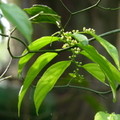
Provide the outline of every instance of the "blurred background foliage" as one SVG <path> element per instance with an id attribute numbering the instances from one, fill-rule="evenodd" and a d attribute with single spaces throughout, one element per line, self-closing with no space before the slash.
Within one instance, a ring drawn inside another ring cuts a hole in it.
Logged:
<path id="1" fill-rule="evenodd" d="M 40 115 L 36 116 L 33 102 L 33 98 L 34 86 L 31 86 L 26 95 L 22 104 L 21 117 L 17 117 L 17 104 L 19 89 L 22 84 L 23 80 L 17 78 L 17 64 L 18 60 L 13 60 L 11 65 L 6 75 L 11 75 L 14 77 L 8 80 L 0 82 L 0 119 L 3 120 L 92 120 L 95 113 L 101 110 L 107 111 L 111 113 L 111 112 L 115 112 L 120 115 L 120 90 L 117 91 L 117 102 L 115 103 L 112 102 L 112 94 L 105 94 L 106 99 L 91 92 L 82 89 L 78 89 L 65 87 L 62 88 L 56 87 L 48 94 L 43 103 L 39 111 Z M 97 34 L 101 34 L 108 31 L 119 28 L 120 27 L 119 23 L 120 17 L 120 10 L 113 11 L 107 10 L 103 10 L 99 8 L 94 8 L 89 10 L 73 16 L 71 20 L 67 26 L 65 30 L 70 31 L 74 29 L 77 29 L 81 31 L 83 27 L 95 29 Z M 42 4 L 47 5 L 57 12 L 62 18 L 62 23 L 64 27 L 68 19 L 69 15 L 68 11 L 63 7 L 59 0 L 8 0 L 8 2 L 12 2 L 18 5 L 22 8 L 26 8 L 30 7 L 34 4 Z M 83 81 L 76 79 L 71 83 L 74 85 L 88 87 L 97 90 L 102 91 L 106 91 L 110 89 L 108 88 L 81 69 L 80 74 L 84 74 L 85 78 Z M 46 35 L 50 35 L 59 30 L 55 25 L 47 24 L 43 24 L 45 28 L 36 24 L 33 24 L 34 29 L 33 40 L 37 40 L 36 39 Z M 73 12 L 80 10 L 95 4 L 98 0 L 85 0 L 87 1 L 81 0 L 63 0 L 66 6 Z M 7 54 L 6 42 L 5 38 L 1 38 L 0 47 L 0 74 L 2 74 L 9 61 L 10 56 Z M 120 6 L 120 0 L 102 0 L 100 5 L 106 7 L 116 8 Z M 120 49 L 120 40 L 119 34 L 114 34 L 104 38 L 116 46 L 117 46 L 118 50 Z M 21 53 L 24 48 L 20 43 L 13 40 L 11 44 L 12 51 L 17 55 Z M 68 83 L 70 78 L 67 75 L 68 72 L 72 72 L 75 66 L 71 66 L 61 79 L 58 81 L 57 85 L 64 85 Z M 100 53 L 104 55 L 110 60 L 109 56 L 105 53 L 103 48 L 95 41 L 91 43 L 98 49 Z M 76 59 L 84 63 L 89 61 L 85 58 L 80 56 Z M 60 55 L 60 59 L 67 59 L 68 52 L 67 52 Z M 26 67 L 25 72 L 36 58 L 37 58 L 38 54 L 37 54 Z M 53 44 L 53 48 L 62 47 L 58 42 L 57 44 Z M 14 35 L 23 39 L 24 39 L 17 31 Z M 4 25 L 0 24 L 1 32 L 4 32 L 3 26 Z M 38 78 L 41 76 L 39 74 Z"/>

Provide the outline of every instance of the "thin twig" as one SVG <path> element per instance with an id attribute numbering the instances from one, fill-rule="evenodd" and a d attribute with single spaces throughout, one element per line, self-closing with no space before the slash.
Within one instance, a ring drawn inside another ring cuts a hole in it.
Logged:
<path id="1" fill-rule="evenodd" d="M 70 14 L 70 15 L 66 23 L 67 24 L 65 24 L 63 29 L 65 29 L 67 26 L 72 17 L 72 14 Z"/>
<path id="2" fill-rule="evenodd" d="M 100 37 L 104 37 L 112 34 L 119 33 L 120 31 L 120 29 L 114 29 L 116 30 L 112 30 L 105 33 L 99 35 Z M 91 41 L 95 40 L 95 38 L 90 38 L 89 41 Z"/>
<path id="3" fill-rule="evenodd" d="M 22 40 L 18 38 L 11 35 L 11 39 L 12 38 L 21 42 Z M 5 37 L 9 37 L 10 36 L 2 33 L 0 33 L 1 36 Z M 26 43 L 25 42 L 25 44 L 26 44 Z"/>
<path id="4" fill-rule="evenodd" d="M 68 9 L 68 7 L 62 2 L 64 1 L 60 0 L 61 3 L 67 11 L 71 14 L 73 13 Z"/>
<path id="5" fill-rule="evenodd" d="M 1 82 L 7 79 L 13 77 L 11 75 L 0 79 L 0 83 Z"/>
<path id="6" fill-rule="evenodd" d="M 81 10 L 76 12 L 73 12 L 72 15 L 75 15 L 79 13 L 84 12 L 90 9 L 97 7 L 101 1 L 102 0 L 98 0 L 95 4 L 91 6 Z"/>
<path id="7" fill-rule="evenodd" d="M 0 77 L 1 78 L 5 75 L 9 68 L 11 64 L 12 60 L 12 58 L 11 58 L 6 68 Z"/>
<path id="8" fill-rule="evenodd" d="M 55 86 L 53 87 L 58 88 L 63 88 L 67 87 L 81 89 L 85 90 L 95 93 L 99 95 L 100 93 L 101 95 L 111 93 L 111 90 L 103 92 L 94 90 L 86 87 L 76 86 L 68 84 L 67 85 Z"/>
<path id="9" fill-rule="evenodd" d="M 99 0 L 93 5 L 84 9 L 74 12 L 71 12 L 68 8 L 63 2 L 64 1 L 60 0 L 61 3 L 68 12 L 73 15 L 86 11 L 95 7 L 98 6 L 101 1 L 102 0 Z"/>
<path id="10" fill-rule="evenodd" d="M 8 41 L 8 50 L 10 54 L 12 57 L 13 58 L 20 58 L 25 56 L 29 53 L 39 53 L 52 52 L 57 52 L 58 53 L 63 52 L 69 50 L 74 47 L 76 46 L 69 47 L 64 49 L 50 50 L 44 50 L 32 51 L 30 50 L 25 42 L 13 36 L 10 36 L 12 38 L 16 40 L 17 40 L 24 45 L 27 50 L 28 51 L 24 54 L 19 56 L 15 56 L 11 53 L 10 48 L 10 44 L 9 46 L 10 42 L 9 44 L 10 41 Z M 120 32 L 120 29 L 114 29 L 116 30 L 112 30 L 105 33 L 99 35 L 100 37 L 104 37 L 112 34 Z M 6 37 L 10 37 L 8 35 L 2 34 L 0 34 L 0 35 Z M 90 38 L 89 41 L 91 41 L 95 40 L 95 38 Z"/>
<path id="11" fill-rule="evenodd" d="M 112 10 L 112 11 L 120 9 L 120 7 L 114 8 L 108 8 L 98 5 L 99 8 L 106 10 Z"/>
<path id="12" fill-rule="evenodd" d="M 69 47 L 62 49 L 49 50 L 43 50 L 33 51 L 29 51 L 29 53 L 40 53 L 53 52 L 58 53 L 58 54 L 65 51 L 70 50 L 70 49 L 75 47 L 76 46 L 72 46 L 70 47 Z"/>
<path id="13" fill-rule="evenodd" d="M 73 15 L 80 14 L 78 13 L 84 12 L 88 10 L 98 6 L 101 1 L 102 0 L 99 0 L 93 5 L 84 9 L 74 12 L 71 12 L 68 8 L 63 2 L 62 0 L 60 0 L 60 1 L 63 6 L 70 14 L 70 15 L 64 27 L 64 29 L 65 29 L 71 19 Z"/>
<path id="14" fill-rule="evenodd" d="M 18 38 L 11 35 L 11 39 L 12 37 L 13 39 L 18 41 L 22 44 L 24 45 L 27 50 L 28 51 L 29 51 L 28 45 L 22 40 Z M 10 54 L 12 58 L 20 58 L 28 54 L 28 52 L 24 54 L 25 55 L 18 56 L 14 56 L 11 51 L 9 46 L 11 46 L 9 44 L 11 43 L 8 43 L 8 51 Z M 1 36 L 5 37 L 9 37 L 9 35 L 7 35 L 0 33 Z"/>
<path id="15" fill-rule="evenodd" d="M 20 58 L 28 54 L 29 49 L 26 43 L 20 39 L 19 39 L 16 37 L 10 35 L 9 37 L 9 35 L 1 34 L 0 33 L 1 36 L 8 37 L 8 40 L 7 45 L 8 51 L 12 58 Z M 11 51 L 10 48 L 10 38 L 12 38 L 18 41 L 24 45 L 27 50 L 28 51 L 24 54 L 19 56 L 14 56 Z M 16 29 L 16 28 L 15 27 L 15 29 Z M 12 32 L 13 32 L 13 31 L 12 30 Z"/>

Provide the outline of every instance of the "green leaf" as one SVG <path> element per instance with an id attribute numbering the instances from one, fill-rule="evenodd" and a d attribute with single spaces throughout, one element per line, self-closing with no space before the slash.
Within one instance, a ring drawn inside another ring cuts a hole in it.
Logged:
<path id="1" fill-rule="evenodd" d="M 99 111 L 101 112 L 96 113 L 95 118 L 94 116 L 94 120 L 119 120 L 120 119 L 120 115 L 118 114 L 114 114 L 116 113 L 108 114 L 110 113 Z"/>
<path id="2" fill-rule="evenodd" d="M 120 85 L 120 72 L 115 68 L 117 67 L 113 66 L 109 61 L 108 64 L 112 72 L 113 77 L 114 75 L 114 80 L 118 82 Z"/>
<path id="3" fill-rule="evenodd" d="M 95 62 L 93 58 L 84 50 L 83 50 L 79 53 L 85 56 L 91 60 L 91 61 Z"/>
<path id="4" fill-rule="evenodd" d="M 72 34 L 73 39 L 74 38 L 80 43 L 84 46 L 88 45 L 88 39 L 85 35 L 76 33 Z"/>
<path id="5" fill-rule="evenodd" d="M 7 4 L 3 3 L 0 3 L 0 9 L 2 10 L 3 14 L 11 23 L 17 27 L 17 28 L 27 40 L 29 44 L 30 42 L 31 44 L 32 38 L 32 36 L 33 30 L 31 22 L 27 19 L 29 19 L 27 15 L 24 11 L 14 4 L 12 3 Z"/>
<path id="6" fill-rule="evenodd" d="M 100 66 L 100 68 L 104 73 L 106 75 L 106 79 L 107 78 L 111 88 L 113 95 L 113 101 L 117 100 L 116 99 L 116 83 L 113 73 L 111 69 L 110 63 L 107 59 L 97 52 L 97 51 L 94 47 L 90 45 L 84 46 L 80 44 L 78 44 L 78 46 L 86 51 L 86 54 L 84 51 L 85 55 L 89 54 L 87 55 L 92 56 L 87 58 L 93 58 L 90 60 L 94 60 L 92 61 L 96 63 Z"/>
<path id="7" fill-rule="evenodd" d="M 20 115 L 20 111 L 21 103 L 25 94 L 28 89 L 30 85 L 38 74 L 45 66 L 47 64 L 58 54 L 56 53 L 49 52 L 44 54 L 43 54 L 39 57 L 37 59 L 32 65 L 28 71 L 26 76 L 22 87 L 19 94 L 18 110 L 18 115 Z"/>
<path id="8" fill-rule="evenodd" d="M 89 33 L 98 41 L 99 41 L 102 46 L 106 49 L 109 54 L 113 59 L 115 63 L 119 70 L 120 70 L 120 68 L 119 57 L 118 52 L 115 46 L 114 46 L 110 43 L 99 36 L 93 33 Z"/>
<path id="9" fill-rule="evenodd" d="M 58 62 L 49 67 L 45 72 L 38 82 L 35 90 L 34 96 L 34 100 L 36 109 L 36 113 L 38 114 L 38 111 L 41 104 L 43 100 L 47 94 L 54 86 L 58 79 L 70 64 L 72 62 L 70 61 L 62 61 Z"/>
<path id="10" fill-rule="evenodd" d="M 30 8 L 23 9 L 31 16 L 31 20 L 36 23 L 48 23 L 57 24 L 59 26 L 61 19 L 60 21 L 60 16 L 54 11 L 49 7 L 45 5 L 35 5 Z"/>
<path id="11" fill-rule="evenodd" d="M 108 120 L 109 114 L 110 113 L 99 111 L 101 112 L 99 112 L 95 115 L 94 120 Z"/>
<path id="12" fill-rule="evenodd" d="M 82 66 L 80 67 L 82 67 L 92 75 L 100 81 L 104 83 L 105 84 L 106 84 L 105 81 L 105 75 L 98 64 L 94 63 L 88 63 L 90 64 L 86 64 Z"/>
<path id="13" fill-rule="evenodd" d="M 43 37 L 39 39 L 38 39 L 30 44 L 28 47 L 31 51 L 37 51 L 48 44 L 58 40 L 59 38 L 60 37 L 56 37 L 46 36 L 47 37 Z M 18 65 L 18 75 L 20 75 L 25 65 L 31 58 L 35 53 L 30 53 L 25 56 L 21 58 L 20 59 Z M 23 54 L 27 52 L 27 51 L 26 49 L 23 53 Z"/>
<path id="14" fill-rule="evenodd" d="M 115 82 L 116 80 L 120 85 L 120 73 L 115 66 L 113 66 L 108 60 L 107 62 L 108 64 L 114 77 Z M 94 62 L 95 62 L 93 58 L 84 50 L 80 52 L 82 53 L 81 54 L 85 56 Z M 101 56 L 102 57 L 104 58 L 102 59 L 107 59 L 105 57 Z"/>

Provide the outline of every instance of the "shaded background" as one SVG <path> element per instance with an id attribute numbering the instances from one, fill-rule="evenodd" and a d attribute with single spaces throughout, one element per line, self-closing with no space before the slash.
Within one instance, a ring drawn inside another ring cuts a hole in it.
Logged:
<path id="1" fill-rule="evenodd" d="M 21 117 L 17 117 L 17 103 L 19 90 L 22 83 L 22 79 L 17 79 L 17 66 L 18 60 L 13 60 L 9 70 L 6 75 L 11 75 L 14 77 L 6 81 L 0 82 L 0 119 L 3 120 L 93 120 L 93 117 L 97 111 L 104 110 L 104 111 L 120 113 L 120 102 L 119 89 L 117 92 L 117 102 L 115 103 L 112 102 L 112 94 L 105 95 L 106 99 L 93 93 L 81 89 L 69 88 L 55 88 L 48 94 L 43 103 L 39 111 L 40 115 L 36 117 L 35 110 L 33 100 L 34 87 L 31 87 L 28 91 L 23 101 L 22 106 L 21 113 Z M 119 10 L 113 11 L 107 10 L 103 10 L 97 7 L 73 16 L 71 20 L 67 26 L 65 30 L 70 31 L 74 29 L 77 29 L 81 31 L 83 27 L 95 29 L 97 34 L 101 34 L 108 31 L 119 28 L 120 27 L 119 22 Z M 62 5 L 59 0 L 8 0 L 8 2 L 13 2 L 18 5 L 22 8 L 30 7 L 34 4 L 42 4 L 47 5 L 57 12 L 62 17 L 62 21 L 63 27 L 67 21 L 70 14 L 67 11 Z M 81 70 L 80 73 L 85 75 L 85 80 L 82 82 L 77 82 L 80 80 L 75 80 L 73 84 L 76 85 L 88 87 L 101 91 L 105 91 L 109 90 L 109 89 L 84 71 L 85 70 Z M 81 0 L 63 0 L 66 6 L 73 12 L 83 9 L 92 5 L 96 3 L 96 0 L 85 0 L 87 1 Z M 46 28 L 33 24 L 34 29 L 33 40 L 35 40 L 40 37 L 46 35 L 50 35 L 59 30 L 55 25 L 48 24 L 44 24 Z M 0 61 L 0 73 L 2 74 L 9 61 L 9 56 L 8 58 L 7 50 L 2 47 L 1 46 L 6 45 L 2 42 L 1 42 L 0 51 L 5 51 L 1 53 L 0 57 L 6 59 Z M 119 7 L 119 0 L 102 0 L 100 5 L 106 7 L 110 7 L 114 8 Z M 114 34 L 103 38 L 114 44 L 120 50 L 119 44 L 120 46 L 119 39 L 119 34 Z M 24 48 L 20 43 L 13 41 L 11 44 L 13 53 L 16 55 L 20 54 Z M 90 43 L 97 48 L 101 54 L 105 55 L 109 60 L 110 58 L 102 47 L 98 43 L 94 41 L 94 42 Z M 69 81 L 69 77 L 65 77 L 65 80 L 63 77 L 58 81 L 57 85 L 61 84 L 65 84 Z M 85 63 L 89 61 L 82 56 L 78 56 L 78 60 Z M 60 60 L 68 58 L 66 56 L 70 53 L 65 53 L 60 56 Z M 28 65 L 25 70 L 26 71 L 38 55 L 36 55 L 33 59 Z M 73 71 L 74 66 L 70 67 L 66 73 Z M 25 39 L 17 32 L 14 34 L 22 39 Z M 58 43 L 52 46 L 53 48 L 62 46 Z"/>

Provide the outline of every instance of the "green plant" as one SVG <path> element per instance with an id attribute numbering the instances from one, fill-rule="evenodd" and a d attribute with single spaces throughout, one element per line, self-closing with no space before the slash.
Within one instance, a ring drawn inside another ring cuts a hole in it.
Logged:
<path id="1" fill-rule="evenodd" d="M 49 91 L 53 88 L 57 81 L 67 68 L 72 64 L 74 64 L 75 68 L 72 73 L 69 74 L 71 78 L 68 85 L 60 87 L 67 87 L 65 86 L 75 87 L 88 90 L 93 92 L 99 95 L 103 95 L 103 94 L 112 92 L 114 103 L 116 100 L 116 91 L 119 87 L 120 81 L 120 75 L 119 71 L 120 69 L 118 52 L 115 46 L 110 43 L 101 37 L 103 36 L 111 34 L 115 32 L 119 32 L 119 29 L 105 33 L 102 35 L 96 35 L 95 30 L 90 28 L 88 29 L 84 28 L 80 32 L 79 30 L 65 31 L 65 28 L 69 22 L 69 20 L 63 28 L 61 22 L 61 17 L 53 10 L 49 7 L 44 5 L 35 5 L 30 8 L 25 8 L 27 9 L 22 10 L 14 4 L 7 4 L 0 2 L 0 9 L 2 10 L 3 14 L 9 21 L 15 25 L 15 28 L 12 29 L 9 35 L 0 34 L 5 37 L 8 37 L 8 41 L 7 46 L 8 46 L 8 50 L 12 58 L 19 58 L 18 69 L 18 76 L 21 76 L 23 70 L 25 66 L 33 56 L 33 55 L 37 53 L 42 53 L 34 62 L 30 67 L 26 75 L 22 86 L 19 93 L 18 110 L 18 115 L 20 116 L 21 103 L 26 92 L 36 77 L 46 65 L 56 57 L 62 52 L 69 51 L 71 52 L 71 56 L 68 56 L 68 59 L 63 61 L 59 61 L 49 66 L 37 83 L 34 94 L 34 101 L 36 109 L 36 113 L 38 116 L 40 106 L 43 100 Z M 82 75 L 79 74 L 79 70 L 83 68 L 98 80 L 107 86 L 111 87 L 111 91 L 103 92 L 96 91 L 85 87 L 73 86 L 70 84 L 73 79 L 72 78 L 79 78 L 82 80 L 84 80 Z M 32 42 L 32 31 L 33 33 L 32 22 L 37 24 L 42 23 L 51 23 L 57 25 L 59 29 L 59 31 L 50 36 L 44 36 Z M 10 47 L 10 43 L 11 37 L 18 41 L 22 43 L 26 48 L 21 56 L 14 56 L 11 51 Z M 95 40 L 101 44 L 114 61 L 115 65 L 112 64 L 106 57 L 99 53 L 95 47 L 89 44 L 94 40 Z M 63 47 L 53 50 L 43 50 L 42 48 L 49 44 L 51 44 L 56 41 L 60 41 L 59 42 L 63 43 Z M 60 0 L 61 2 L 71 15 L 69 19 L 74 15 L 79 13 L 93 8 L 94 7 L 98 6 L 101 1 L 102 0 L 98 0 L 96 4 L 83 10 L 72 13 L 69 9 L 67 9 L 63 2 Z M 11 35 L 17 28 L 27 40 L 28 44 L 18 38 Z M 83 64 L 79 61 L 75 60 L 78 55 L 82 55 L 86 57 L 91 60 L 91 63 Z M 87 34 L 93 38 L 87 39 Z M 103 119 L 101 118 L 95 117 L 95 120 Z M 30 18 L 24 13 L 27 12 L 30 16 Z M 99 7 L 103 9 L 107 9 L 100 6 Z M 104 112 L 100 114 L 105 114 Z M 98 114 L 95 116 L 98 116 L 99 112 Z M 104 120 L 107 118 L 103 118 Z"/>
<path id="2" fill-rule="evenodd" d="M 114 114 L 116 113 L 108 114 L 110 113 L 99 111 L 101 112 L 98 112 L 95 116 L 94 120 L 116 120 L 120 119 L 120 115 L 118 114 Z"/>

